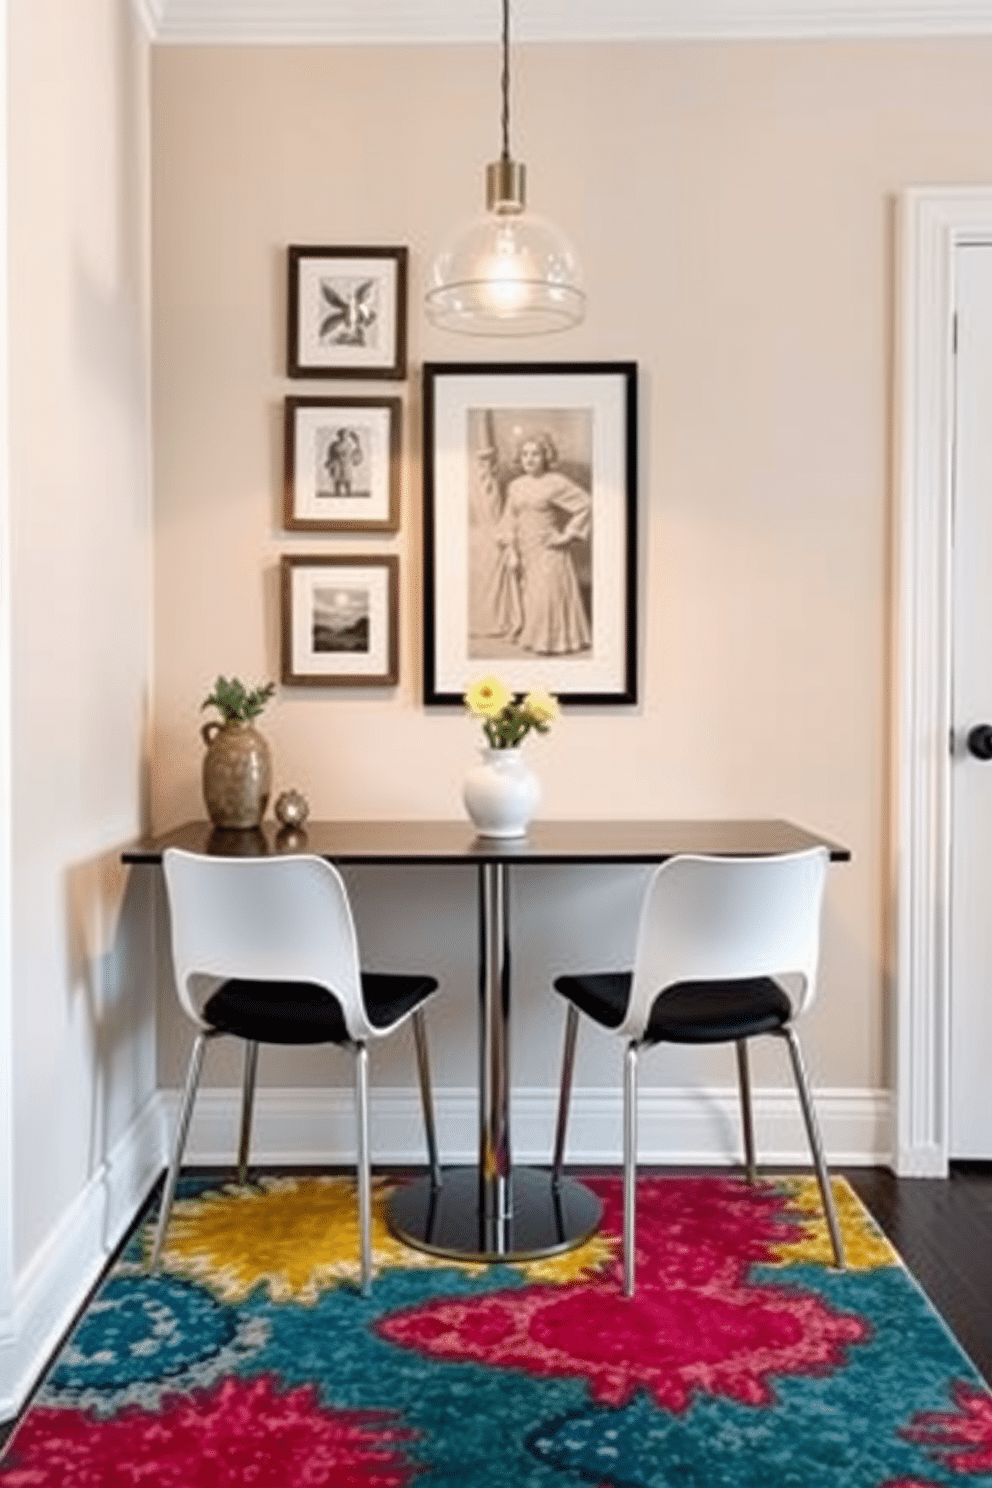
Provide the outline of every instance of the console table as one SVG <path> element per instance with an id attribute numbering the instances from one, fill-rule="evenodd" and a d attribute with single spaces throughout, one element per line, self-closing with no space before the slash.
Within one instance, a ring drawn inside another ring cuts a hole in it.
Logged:
<path id="1" fill-rule="evenodd" d="M 599 1201 L 585 1185 L 568 1177 L 553 1185 L 549 1170 L 513 1166 L 510 1135 L 509 1039 L 511 1002 L 509 896 L 510 872 L 515 865 L 654 865 L 683 852 L 730 856 L 760 856 L 826 846 L 833 861 L 849 860 L 849 849 L 784 820 L 538 821 L 522 839 L 488 840 L 477 837 L 469 822 L 308 822 L 303 830 L 266 825 L 255 831 L 221 831 L 200 820 L 130 846 L 121 855 L 127 865 L 157 865 L 168 846 L 228 857 L 312 853 L 340 865 L 395 866 L 461 865 L 475 869 L 478 881 L 479 1007 L 479 1165 L 446 1170 L 439 1190 L 425 1176 L 399 1186 L 390 1202 L 389 1221 L 396 1234 L 418 1247 L 445 1256 L 491 1260 L 525 1259 L 552 1253 L 581 1243 L 595 1231 L 602 1215 Z"/>

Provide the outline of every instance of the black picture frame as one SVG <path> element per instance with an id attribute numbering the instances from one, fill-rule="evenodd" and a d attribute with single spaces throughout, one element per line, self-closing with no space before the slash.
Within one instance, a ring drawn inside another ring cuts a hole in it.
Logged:
<path id="1" fill-rule="evenodd" d="M 606 362 L 426 363 L 423 369 L 424 527 L 423 688 L 425 705 L 459 704 L 469 683 L 479 675 L 499 674 L 515 692 L 543 686 L 568 704 L 621 705 L 637 703 L 637 364 L 631 360 Z M 527 472 L 514 462 L 522 452 Z"/>
<path id="2" fill-rule="evenodd" d="M 403 379 L 406 375 L 406 333 L 408 250 L 402 246 L 345 246 L 291 245 L 288 250 L 287 326 L 287 372 L 291 378 Z"/>

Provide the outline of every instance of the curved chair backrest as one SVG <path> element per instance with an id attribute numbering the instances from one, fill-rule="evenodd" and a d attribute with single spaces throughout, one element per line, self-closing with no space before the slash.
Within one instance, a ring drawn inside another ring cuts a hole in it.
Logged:
<path id="1" fill-rule="evenodd" d="M 361 992 L 361 976 L 357 940 L 346 887 L 337 869 L 319 857 L 307 855 L 249 859 L 198 855 L 178 849 L 167 849 L 162 856 L 171 916 L 171 941 L 178 996 L 185 1011 L 199 1026 L 204 1027 L 190 981 L 195 977 L 314 983 L 331 991 L 339 1001 L 350 1037 L 358 1044 L 377 1033 L 368 1021 Z"/>
<path id="2" fill-rule="evenodd" d="M 688 855 L 674 857 L 658 867 L 649 880 L 641 912 L 631 993 L 626 1016 L 618 1032 L 635 1041 L 643 1035 L 656 996 L 680 982 L 732 980 L 767 976 L 799 980 L 801 990 L 794 1017 L 807 1009 L 815 996 L 822 906 L 829 855 L 824 847 L 801 852 L 763 857 L 731 858 Z"/>

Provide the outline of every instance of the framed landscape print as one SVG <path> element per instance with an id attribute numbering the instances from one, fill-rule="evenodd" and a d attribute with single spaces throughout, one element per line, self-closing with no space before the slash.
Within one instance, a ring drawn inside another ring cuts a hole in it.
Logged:
<path id="1" fill-rule="evenodd" d="M 407 248 L 403 247 L 341 247 L 291 246 L 288 251 L 288 375 L 292 377 L 402 379 L 406 373 Z"/>
<path id="2" fill-rule="evenodd" d="M 285 402 L 284 473 L 284 524 L 287 529 L 303 531 L 395 531 L 399 524 L 399 472 L 401 429 L 400 399 L 291 397 Z"/>
<path id="3" fill-rule="evenodd" d="M 459 703 L 469 681 L 489 671 L 502 676 L 514 691 L 544 686 L 565 701 L 586 704 L 634 703 L 637 697 L 636 494 L 637 372 L 634 362 L 424 365 L 424 694 L 426 704 Z"/>
<path id="4" fill-rule="evenodd" d="M 284 684 L 319 686 L 393 685 L 398 681 L 398 558 L 392 554 L 379 557 L 341 556 L 325 557 L 285 555 L 281 560 L 281 679 Z"/>

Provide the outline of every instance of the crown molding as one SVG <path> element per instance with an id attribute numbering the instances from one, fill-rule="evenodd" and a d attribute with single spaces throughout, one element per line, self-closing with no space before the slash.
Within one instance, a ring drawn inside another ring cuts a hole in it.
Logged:
<path id="1" fill-rule="evenodd" d="M 167 0 L 131 0 L 132 8 L 149 39 L 156 40 L 161 38 L 164 28 L 164 10 Z"/>
<path id="2" fill-rule="evenodd" d="M 992 34 L 992 0 L 518 0 L 513 15 L 513 39 L 533 42 L 878 37 L 910 37 Z M 154 42 L 173 44 L 359 45 L 488 42 L 498 39 L 500 15 L 496 0 L 133 0 Z"/>

